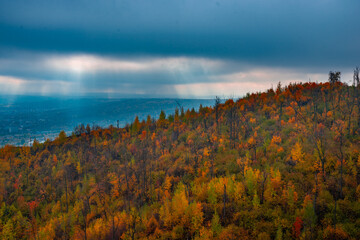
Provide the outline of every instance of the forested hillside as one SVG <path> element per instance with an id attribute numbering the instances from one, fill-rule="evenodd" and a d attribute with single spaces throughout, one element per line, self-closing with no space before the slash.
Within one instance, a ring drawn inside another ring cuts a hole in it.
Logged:
<path id="1" fill-rule="evenodd" d="M 261 239 L 360 239 L 360 85 L 355 73 L 353 86 L 349 86 L 340 82 L 336 73 L 330 73 L 330 82 L 293 84 L 264 92 L 250 94 L 239 100 L 228 99 L 225 103 L 215 98 L 213 107 L 200 107 L 199 111 L 178 109 L 174 114 L 166 116 L 163 111 L 157 120 L 150 119 L 140 122 L 137 117 L 133 123 L 124 128 L 112 127 L 105 129 L 78 128 L 72 136 L 66 136 L 63 131 L 56 140 L 40 144 L 35 141 L 32 147 L 18 147 L 6 146 L 0 150 L 0 233 L 2 239 Z"/>

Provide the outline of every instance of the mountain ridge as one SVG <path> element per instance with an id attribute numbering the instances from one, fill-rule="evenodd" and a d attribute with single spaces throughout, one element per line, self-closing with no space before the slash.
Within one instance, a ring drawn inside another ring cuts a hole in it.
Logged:
<path id="1" fill-rule="evenodd" d="M 150 117 L 141 121 L 136 117 L 132 123 L 122 128 L 80 128 L 70 137 L 62 131 L 56 139 L 41 144 L 35 141 L 32 147 L 18 147 L 6 146 L 0 149 L 0 228 L 2 236 L 30 239 L 271 239 L 359 239 L 360 220 L 360 85 L 356 82 L 352 87 L 335 80 L 324 83 L 295 83 L 262 92 L 253 93 L 235 101 L 230 99 L 223 103 L 216 99 L 213 106 L 200 106 L 199 111 L 179 109 L 167 116 L 163 110 L 156 121 Z"/>

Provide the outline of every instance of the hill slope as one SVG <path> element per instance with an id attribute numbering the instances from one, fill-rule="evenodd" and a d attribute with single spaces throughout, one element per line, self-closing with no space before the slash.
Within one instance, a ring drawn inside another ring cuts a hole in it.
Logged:
<path id="1" fill-rule="evenodd" d="M 155 122 L 150 118 L 142 123 L 136 119 L 132 124 L 124 128 L 94 129 L 77 129 L 77 135 L 68 137 L 62 132 L 56 140 L 42 144 L 34 143 L 33 147 L 5 147 L 0 150 L 0 232 L 4 239 L 216 239 L 360 239 L 360 103 L 360 88 L 337 83 L 313 83 L 295 84 L 262 93 L 254 93 L 236 101 L 228 100 L 222 104 L 216 101 L 213 108 L 201 107 L 199 111 L 178 111 L 167 117 L 163 112 Z"/>

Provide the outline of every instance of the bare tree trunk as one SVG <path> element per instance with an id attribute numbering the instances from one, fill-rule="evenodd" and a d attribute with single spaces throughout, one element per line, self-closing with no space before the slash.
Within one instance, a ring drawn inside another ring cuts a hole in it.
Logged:
<path id="1" fill-rule="evenodd" d="M 263 173 L 263 178 L 261 191 L 260 202 L 262 205 L 264 201 L 264 199 L 265 183 L 267 178 L 267 174 L 264 170 Z"/>
<path id="2" fill-rule="evenodd" d="M 215 106 L 214 104 L 215 112 L 215 117 L 217 128 L 217 132 L 218 136 L 220 134 L 220 130 L 219 121 L 218 122 L 219 118 L 219 112 L 220 98 L 216 96 L 215 99 Z"/>
<path id="3" fill-rule="evenodd" d="M 66 212 L 68 212 L 68 195 L 67 184 L 67 180 L 66 171 L 65 174 L 65 186 L 66 200 Z"/>
<path id="4" fill-rule="evenodd" d="M 128 174 L 127 167 L 127 162 L 126 160 L 124 164 L 125 166 L 125 172 L 126 188 L 127 186 L 126 193 L 126 203 L 128 211 L 130 211 L 130 207 L 129 192 L 130 191 L 129 188 Z"/>
<path id="5" fill-rule="evenodd" d="M 223 202 L 223 219 L 225 223 L 226 220 L 226 203 L 227 199 L 226 192 L 226 186 L 224 183 L 224 187 Z"/>
<path id="6" fill-rule="evenodd" d="M 112 239 L 115 240 L 115 226 L 114 217 L 114 213 L 112 213 Z"/>
<path id="7" fill-rule="evenodd" d="M 316 214 L 316 208 L 317 194 L 317 173 L 315 173 L 315 190 L 314 199 L 313 206 L 315 214 Z"/>
<path id="8" fill-rule="evenodd" d="M 335 201 L 334 216 L 334 220 L 333 218 L 334 224 L 333 222 L 334 226 L 333 225 L 334 229 L 336 229 L 336 225 L 337 221 L 336 214 L 337 204 L 337 200 L 335 196 Z"/>

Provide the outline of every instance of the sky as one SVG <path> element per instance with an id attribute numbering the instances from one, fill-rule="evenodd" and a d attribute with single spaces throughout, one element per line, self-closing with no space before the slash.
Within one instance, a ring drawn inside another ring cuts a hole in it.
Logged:
<path id="1" fill-rule="evenodd" d="M 329 70 L 342 71 L 342 81 L 351 83 L 353 69 L 360 64 L 360 1 L 354 0 L 166 0 L 0 0 L 0 95 L 7 95 L 147 97 L 200 98 L 225 97 L 240 97 L 248 92 L 262 91 L 276 86 L 279 81 L 284 85 L 292 82 L 327 81 Z"/>

